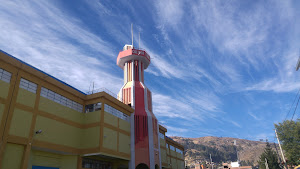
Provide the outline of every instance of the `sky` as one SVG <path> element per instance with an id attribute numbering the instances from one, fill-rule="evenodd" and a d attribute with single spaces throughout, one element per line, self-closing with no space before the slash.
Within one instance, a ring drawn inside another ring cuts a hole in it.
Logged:
<path id="1" fill-rule="evenodd" d="M 88 92 L 91 88 L 91 84 L 95 83 L 95 88 L 104 88 L 116 94 L 123 85 L 123 70 L 116 65 L 117 55 L 125 44 L 131 44 L 131 23 L 133 24 L 134 38 L 134 45 L 138 48 L 138 32 L 141 34 L 140 47 L 146 50 L 151 57 L 151 64 L 145 71 L 145 84 L 152 92 L 154 113 L 160 122 L 167 127 L 169 136 L 196 137 L 211 136 L 240 138 L 253 140 L 264 139 L 274 140 L 274 123 L 279 123 L 286 119 L 290 120 L 295 109 L 295 97 L 300 87 L 300 72 L 294 70 L 300 53 L 300 1 L 279 0 L 261 1 L 252 0 L 234 1 L 161 0 L 157 1 L 143 0 L 96 1 L 50 0 L 37 1 L 17 0 L 3 0 L 0 4 L 0 49 L 46 72 L 84 92 Z M 300 109 L 296 109 L 294 120 L 300 117 Z"/>

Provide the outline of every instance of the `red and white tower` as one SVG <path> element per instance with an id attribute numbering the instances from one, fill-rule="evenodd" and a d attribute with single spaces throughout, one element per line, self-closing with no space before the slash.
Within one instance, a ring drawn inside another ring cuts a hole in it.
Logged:
<path id="1" fill-rule="evenodd" d="M 144 168 L 148 168 L 152 169 L 160 167 L 161 169 L 160 149 L 158 133 L 158 122 L 152 110 L 152 96 L 150 90 L 145 86 L 144 81 L 144 70 L 149 66 L 150 62 L 150 57 L 145 50 L 136 49 L 131 45 L 125 45 L 123 49 L 119 54 L 117 60 L 117 65 L 124 70 L 124 84 L 120 91 L 118 95 L 119 99 L 124 103 L 130 105 L 135 111 L 131 118 L 131 160 L 129 163 L 129 169 Z"/>

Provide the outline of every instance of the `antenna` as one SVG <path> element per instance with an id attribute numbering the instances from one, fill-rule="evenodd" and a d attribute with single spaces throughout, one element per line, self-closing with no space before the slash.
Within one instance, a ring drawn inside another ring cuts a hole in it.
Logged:
<path id="1" fill-rule="evenodd" d="M 93 81 L 93 84 L 92 95 L 94 91 L 94 83 Z"/>
<path id="2" fill-rule="evenodd" d="M 132 47 L 133 45 L 133 24 L 131 22 L 131 29 L 132 41 Z"/>
<path id="3" fill-rule="evenodd" d="M 140 31 L 139 34 L 139 38 L 138 49 L 140 49 Z"/>
<path id="4" fill-rule="evenodd" d="M 89 93 L 91 92 L 91 84 L 93 83 L 90 83 L 89 90 L 88 94 Z"/>
<path id="5" fill-rule="evenodd" d="M 299 51 L 299 56 L 296 67 L 296 71 L 298 71 L 300 67 L 300 48 Z"/>

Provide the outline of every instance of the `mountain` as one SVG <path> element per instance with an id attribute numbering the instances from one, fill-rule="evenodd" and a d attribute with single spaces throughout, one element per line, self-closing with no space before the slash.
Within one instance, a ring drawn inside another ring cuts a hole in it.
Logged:
<path id="1" fill-rule="evenodd" d="M 181 143 L 185 148 L 185 159 L 188 166 L 192 165 L 196 162 L 210 162 L 210 154 L 211 154 L 213 162 L 218 163 L 224 162 L 237 161 L 237 154 L 240 161 L 245 165 L 257 165 L 257 162 L 266 145 L 265 142 L 258 141 L 254 141 L 243 139 L 224 137 L 215 137 L 211 136 L 196 138 L 188 138 L 173 136 L 172 139 L 177 142 Z M 276 151 L 275 147 L 273 143 L 271 143 L 272 148 Z M 234 144 L 234 140 L 236 140 L 236 147 Z M 278 145 L 276 145 L 278 150 L 279 150 Z"/>

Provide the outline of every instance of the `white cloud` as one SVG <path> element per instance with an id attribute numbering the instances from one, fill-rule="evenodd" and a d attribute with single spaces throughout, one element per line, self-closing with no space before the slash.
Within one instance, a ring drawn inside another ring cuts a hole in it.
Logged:
<path id="1" fill-rule="evenodd" d="M 115 57 L 108 42 L 104 41 L 97 35 L 91 32 L 78 20 L 68 15 L 49 1 L 40 1 L 32 3 L 21 1 L 5 1 L 0 4 L 0 23 L 1 27 L 0 32 L 0 39 L 3 42 L 0 46 L 5 51 L 26 62 L 84 91 L 87 91 L 91 82 L 95 82 L 96 87 L 109 87 L 110 90 L 116 92 L 122 84 L 122 79 L 113 75 L 107 71 L 109 63 L 110 57 Z M 98 53 L 97 57 L 86 53 L 85 47 L 88 47 L 92 53 Z M 69 42 L 73 40 L 80 44 L 79 46 Z M 17 10 L 10 10 L 12 9 L 19 9 Z"/>
<path id="2" fill-rule="evenodd" d="M 184 12 L 183 9 L 184 2 L 180 0 L 163 0 L 158 2 L 154 4 L 156 4 L 156 8 L 158 15 L 162 18 L 154 18 L 155 20 L 157 19 L 160 21 L 162 25 L 165 23 L 170 24 L 175 26 L 182 18 Z"/>
<path id="3" fill-rule="evenodd" d="M 153 102 L 154 112 L 157 116 L 161 117 L 178 118 L 185 119 L 190 118 L 185 115 L 187 114 L 192 114 L 193 110 L 191 106 L 190 108 L 190 105 L 184 103 L 169 96 L 164 95 L 153 92 L 152 97 Z"/>
<path id="4" fill-rule="evenodd" d="M 277 78 L 273 78 L 275 79 L 271 79 L 263 81 L 250 87 L 247 87 L 246 90 L 261 91 L 265 91 L 282 92 L 289 92 L 294 91 L 300 88 L 300 82 L 294 81 L 283 81 Z"/>
<path id="5" fill-rule="evenodd" d="M 153 102 L 154 112 L 159 119 L 170 119 L 183 120 L 187 122 L 182 124 L 186 127 L 199 121 L 203 122 L 208 120 L 219 121 L 218 116 L 226 113 L 221 110 L 222 101 L 215 95 L 211 92 L 199 91 L 195 91 L 191 90 L 191 91 L 185 93 L 181 92 L 177 95 L 173 96 L 164 95 L 160 93 L 153 92 Z"/>
<path id="6" fill-rule="evenodd" d="M 226 120 L 235 126 L 241 128 L 243 127 L 238 123 L 236 121 L 230 120 Z"/>
<path id="7" fill-rule="evenodd" d="M 151 63 L 155 68 L 159 70 L 160 74 L 158 75 L 168 78 L 174 77 L 177 78 L 182 78 L 184 75 L 184 73 L 179 69 L 175 66 L 171 64 L 171 63 L 164 59 L 160 56 L 152 52 L 151 50 L 147 49 L 147 51 L 152 58 Z M 147 71 L 149 70 L 145 70 L 150 73 L 154 70 Z M 153 73 L 156 74 L 158 73 Z"/>
<path id="8" fill-rule="evenodd" d="M 247 113 L 256 120 L 262 120 L 259 118 L 254 114 L 250 112 Z"/>

